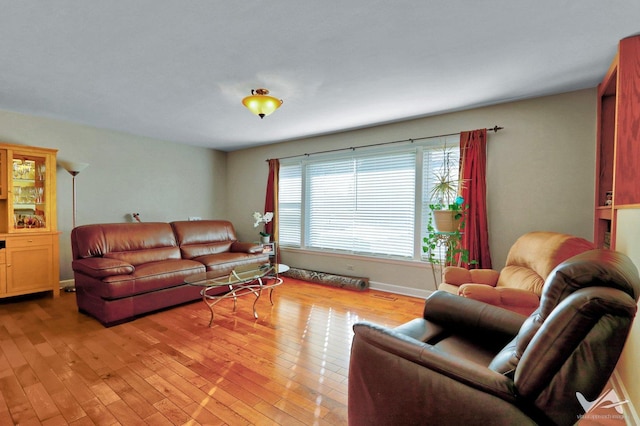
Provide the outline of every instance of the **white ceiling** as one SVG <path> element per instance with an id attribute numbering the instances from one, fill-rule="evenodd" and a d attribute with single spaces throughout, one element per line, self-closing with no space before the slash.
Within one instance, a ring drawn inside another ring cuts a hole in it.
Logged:
<path id="1" fill-rule="evenodd" d="M 640 32 L 640 0 L 478 0 L 345 0 L 341 1 L 265 0 L 0 0 L 0 109 L 59 119 L 166 140 L 229 151 L 251 146 L 369 126 L 518 99 L 595 87 L 613 59 L 620 39 Z M 268 88 L 274 96 L 284 99 L 283 107 L 262 121 L 243 107 L 240 100 L 258 87 Z"/>

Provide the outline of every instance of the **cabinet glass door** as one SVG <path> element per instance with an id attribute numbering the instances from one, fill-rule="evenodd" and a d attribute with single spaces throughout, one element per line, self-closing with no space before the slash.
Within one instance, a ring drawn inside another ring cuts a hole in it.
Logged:
<path id="1" fill-rule="evenodd" d="M 14 155 L 12 161 L 13 207 L 13 221 L 15 229 L 46 228 L 46 179 L 46 157 Z"/>

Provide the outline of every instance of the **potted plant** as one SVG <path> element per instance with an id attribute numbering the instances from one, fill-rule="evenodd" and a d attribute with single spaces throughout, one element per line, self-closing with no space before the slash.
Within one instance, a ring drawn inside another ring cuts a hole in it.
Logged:
<path id="1" fill-rule="evenodd" d="M 434 185 L 431 189 L 430 193 L 431 203 L 428 205 L 432 212 L 435 229 L 441 232 L 455 232 L 460 226 L 463 215 L 462 206 L 463 200 L 458 196 L 458 192 L 462 185 L 462 183 L 457 177 L 449 158 L 449 154 L 445 146 L 444 151 L 444 160 L 443 167 L 434 173 Z"/>
<path id="2" fill-rule="evenodd" d="M 427 236 L 423 238 L 423 251 L 427 256 L 427 260 L 432 264 L 447 266 L 457 265 L 461 263 L 466 263 L 471 264 L 476 262 L 470 260 L 469 255 L 469 251 L 461 247 L 462 237 L 462 233 L 466 224 L 462 212 L 458 228 L 451 232 L 445 232 L 439 231 L 435 228 L 433 216 L 430 216 L 427 222 Z"/>
<path id="3" fill-rule="evenodd" d="M 258 212 L 254 212 L 253 215 L 254 223 L 254 227 L 258 226 L 262 223 L 264 223 L 264 229 L 259 233 L 261 237 L 261 242 L 266 244 L 270 242 L 270 234 L 266 232 L 266 225 L 272 220 L 274 216 L 272 212 L 267 212 L 263 215 Z"/>
<path id="4" fill-rule="evenodd" d="M 469 259 L 469 251 L 461 247 L 462 235 L 465 225 L 465 210 L 464 199 L 457 193 L 464 183 L 457 178 L 449 158 L 449 154 L 445 146 L 443 167 L 434 173 L 434 185 L 430 190 L 431 202 L 428 207 L 431 211 L 427 224 L 427 236 L 423 238 L 423 252 L 427 255 L 427 259 L 430 263 L 445 266 L 456 265 L 460 263 L 475 263 Z"/>

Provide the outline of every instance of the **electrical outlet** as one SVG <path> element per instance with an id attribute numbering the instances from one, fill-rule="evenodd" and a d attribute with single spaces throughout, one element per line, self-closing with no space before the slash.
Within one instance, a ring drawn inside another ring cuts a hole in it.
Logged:
<path id="1" fill-rule="evenodd" d="M 347 270 L 352 271 L 354 270 L 354 266 L 352 265 L 347 265 L 346 268 L 347 266 Z"/>
<path id="2" fill-rule="evenodd" d="M 201 217 L 197 216 L 189 216 L 188 220 L 191 221 L 198 221 L 202 220 Z"/>

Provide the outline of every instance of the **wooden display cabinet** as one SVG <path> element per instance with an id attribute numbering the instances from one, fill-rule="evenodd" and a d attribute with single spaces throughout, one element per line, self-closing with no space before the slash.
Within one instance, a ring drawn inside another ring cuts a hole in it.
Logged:
<path id="1" fill-rule="evenodd" d="M 594 241 L 597 247 L 615 249 L 616 220 L 619 208 L 640 208 L 640 135 L 638 131 L 640 124 L 640 35 L 620 40 L 618 53 L 598 89 L 595 207 L 594 232 Z"/>
<path id="2" fill-rule="evenodd" d="M 54 297 L 59 296 L 59 253 L 56 210 L 56 150 L 50 149 L 0 143 L 0 298 L 46 291 L 51 291 Z"/>

